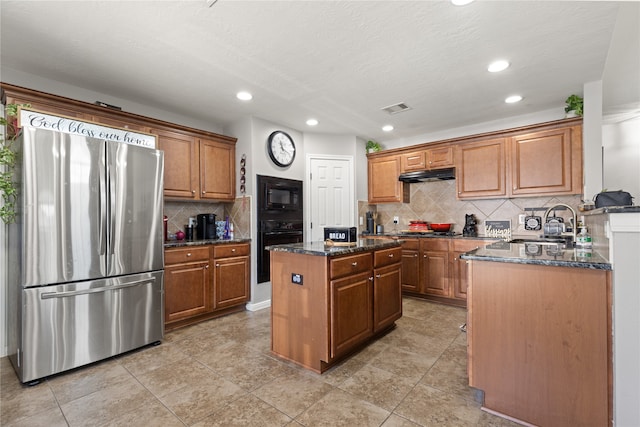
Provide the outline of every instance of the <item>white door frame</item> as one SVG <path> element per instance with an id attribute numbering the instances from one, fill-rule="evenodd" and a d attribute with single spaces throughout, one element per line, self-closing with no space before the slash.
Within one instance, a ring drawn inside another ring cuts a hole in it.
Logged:
<path id="1" fill-rule="evenodd" d="M 306 154 L 304 188 L 304 206 L 311 207 L 311 164 L 312 160 L 335 160 L 348 161 L 350 185 L 349 192 L 349 198 L 351 202 L 349 205 L 349 218 L 351 218 L 349 226 L 352 227 L 356 225 L 356 211 L 355 207 L 356 203 L 355 196 L 355 177 L 354 160 L 353 156 L 339 155 L 311 154 Z M 312 234 L 311 229 L 311 208 L 304 209 L 305 231 L 305 240 L 310 239 Z"/>

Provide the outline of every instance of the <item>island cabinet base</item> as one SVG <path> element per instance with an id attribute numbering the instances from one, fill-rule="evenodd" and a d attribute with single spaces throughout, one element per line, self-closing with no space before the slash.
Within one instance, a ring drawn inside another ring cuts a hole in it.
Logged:
<path id="1" fill-rule="evenodd" d="M 484 390 L 484 408 L 533 425 L 546 426 L 611 426 L 611 384 L 612 380 L 611 349 L 611 306 L 610 275 L 608 271 L 591 269 L 478 261 L 473 260 L 469 269 L 468 310 L 468 370 L 470 386 Z"/>
<path id="2" fill-rule="evenodd" d="M 318 373 L 322 373 L 375 338 L 384 334 L 394 327 L 394 323 L 402 314 L 400 279 L 400 246 L 390 249 L 363 252 L 342 256 L 318 256 L 290 252 L 272 251 L 270 255 L 272 292 L 271 309 L 271 350 L 274 355 L 293 362 Z"/>

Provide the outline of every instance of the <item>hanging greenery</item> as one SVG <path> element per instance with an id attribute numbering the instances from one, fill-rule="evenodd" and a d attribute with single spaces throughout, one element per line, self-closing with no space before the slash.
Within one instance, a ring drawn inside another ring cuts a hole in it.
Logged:
<path id="1" fill-rule="evenodd" d="M 17 124 L 16 126 L 18 110 L 20 106 L 28 107 L 29 105 L 8 104 L 5 108 L 5 117 L 0 117 L 0 125 L 4 127 L 4 133 L 0 138 L 0 194 L 2 198 L 2 207 L 0 207 L 0 218 L 6 224 L 14 222 L 16 217 L 16 203 L 18 196 L 18 191 L 17 184 L 14 179 L 14 171 L 17 159 L 17 154 L 13 148 L 13 144 L 18 133 Z"/>

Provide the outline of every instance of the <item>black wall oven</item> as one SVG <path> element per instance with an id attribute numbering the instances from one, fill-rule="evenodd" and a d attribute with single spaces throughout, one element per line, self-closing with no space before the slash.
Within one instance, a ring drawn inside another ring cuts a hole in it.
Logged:
<path id="1" fill-rule="evenodd" d="M 259 227 L 257 238 L 257 275 L 258 283 L 270 281 L 270 253 L 265 248 L 266 246 L 302 242 L 304 233 L 303 212 L 303 185 L 302 181 L 276 177 L 257 175 L 258 204 L 258 223 Z"/>

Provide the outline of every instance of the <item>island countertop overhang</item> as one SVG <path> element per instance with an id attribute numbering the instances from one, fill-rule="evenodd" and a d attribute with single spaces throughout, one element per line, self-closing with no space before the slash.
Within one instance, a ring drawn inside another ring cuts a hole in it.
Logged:
<path id="1" fill-rule="evenodd" d="M 348 246 L 342 246 L 336 245 L 332 246 L 327 244 L 323 241 L 305 242 L 280 245 L 273 245 L 265 248 L 270 251 L 295 253 L 316 256 L 336 256 L 354 254 L 361 252 L 397 247 L 401 246 L 403 240 L 379 239 L 360 239 Z"/>

